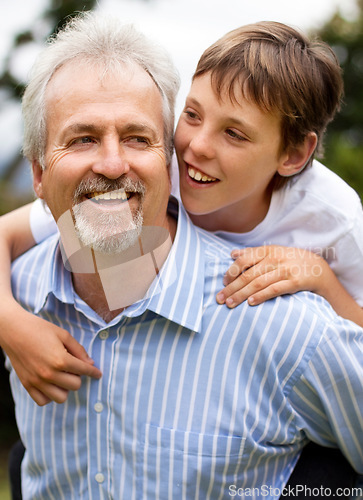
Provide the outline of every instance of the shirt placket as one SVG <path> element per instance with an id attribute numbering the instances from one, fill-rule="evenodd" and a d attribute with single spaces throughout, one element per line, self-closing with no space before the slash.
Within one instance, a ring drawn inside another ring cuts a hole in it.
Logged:
<path id="1" fill-rule="evenodd" d="M 98 380 L 92 380 L 90 384 L 88 424 L 88 451 L 89 459 L 88 468 L 89 482 L 92 491 L 97 491 L 97 498 L 108 498 L 107 492 L 110 481 L 108 466 L 107 465 L 110 461 L 109 453 L 110 447 L 108 429 L 108 423 L 110 416 L 110 411 L 111 405 L 109 399 L 109 393 L 108 389 L 114 368 L 112 343 L 116 340 L 115 335 L 117 335 L 116 330 L 110 327 L 101 329 L 96 336 L 93 342 L 91 357 L 94 359 L 95 363 L 102 371 L 102 377 Z"/>

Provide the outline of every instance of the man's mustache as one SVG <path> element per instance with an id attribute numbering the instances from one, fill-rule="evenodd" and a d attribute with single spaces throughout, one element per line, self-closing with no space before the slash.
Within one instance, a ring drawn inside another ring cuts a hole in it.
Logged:
<path id="1" fill-rule="evenodd" d="M 100 177 L 89 179 L 83 179 L 79 184 L 74 193 L 73 200 L 75 204 L 80 202 L 84 196 L 92 193 L 109 192 L 123 189 L 127 193 L 138 193 L 143 198 L 145 194 L 146 190 L 144 183 L 139 180 L 135 181 L 126 176 L 116 179 L 109 179 L 104 177 Z"/>

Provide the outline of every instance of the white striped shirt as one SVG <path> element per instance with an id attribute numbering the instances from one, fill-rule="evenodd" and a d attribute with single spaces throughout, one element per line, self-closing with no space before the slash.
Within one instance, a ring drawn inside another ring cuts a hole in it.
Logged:
<path id="1" fill-rule="evenodd" d="M 328 304 L 318 296 L 305 292 L 268 301 L 260 306 L 250 307 L 245 303 L 233 310 L 216 304 L 215 295 L 222 287 L 223 274 L 230 264 L 231 245 L 194 226 L 180 207 L 177 233 L 170 255 L 161 272 L 162 291 L 129 307 L 107 324 L 74 293 L 70 272 L 64 270 L 56 237 L 47 240 L 17 260 L 12 273 L 14 294 L 24 307 L 68 330 L 86 349 L 103 373 L 101 380 L 85 378 L 79 391 L 70 393 L 65 404 L 51 403 L 43 407 L 36 406 L 11 370 L 11 381 L 19 430 L 27 450 L 22 466 L 23 500 L 75 499 L 158 500 L 225 499 L 245 493 L 249 498 L 278 498 L 291 473 L 303 446 L 311 439 L 323 445 L 340 448 L 358 471 L 363 472 L 363 377 L 362 354 L 363 332 L 359 327 L 336 316 Z M 173 263 L 177 270 L 177 280 L 172 275 Z"/>

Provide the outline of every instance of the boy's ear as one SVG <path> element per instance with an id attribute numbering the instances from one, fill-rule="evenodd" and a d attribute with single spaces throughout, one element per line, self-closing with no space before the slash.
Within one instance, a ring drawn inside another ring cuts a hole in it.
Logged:
<path id="1" fill-rule="evenodd" d="M 38 160 L 34 160 L 32 163 L 33 179 L 33 187 L 35 192 L 38 197 L 42 199 L 43 198 L 43 194 L 42 179 L 44 170 L 43 169 L 40 164 Z"/>
<path id="2" fill-rule="evenodd" d="M 289 177 L 294 175 L 300 172 L 305 166 L 314 152 L 317 144 L 317 137 L 314 132 L 310 132 L 306 137 L 303 143 L 297 146 L 290 146 L 286 152 L 285 156 L 287 156 L 278 170 L 279 174 L 284 177 Z"/>

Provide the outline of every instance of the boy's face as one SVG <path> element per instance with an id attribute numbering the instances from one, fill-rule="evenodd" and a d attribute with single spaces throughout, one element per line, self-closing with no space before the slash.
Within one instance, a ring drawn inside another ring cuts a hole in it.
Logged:
<path id="1" fill-rule="evenodd" d="M 218 229 L 217 225 L 231 231 L 249 231 L 264 218 L 268 210 L 271 196 L 269 185 L 273 176 L 283 165 L 288 155 L 280 154 L 281 134 L 280 118 L 274 114 L 266 112 L 253 103 L 246 100 L 240 93 L 236 93 L 238 102 L 232 102 L 229 96 L 223 92 L 220 100 L 212 88 L 210 74 L 206 74 L 194 79 L 176 130 L 175 137 L 175 147 L 179 164 L 181 196 L 185 207 L 194 220 L 209 229 Z M 212 220 L 220 222 L 211 224 Z"/>

